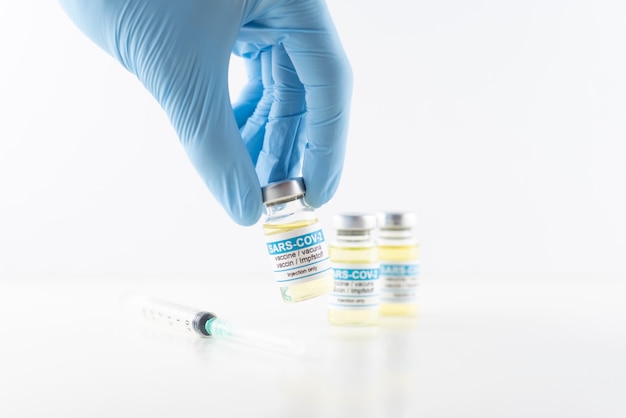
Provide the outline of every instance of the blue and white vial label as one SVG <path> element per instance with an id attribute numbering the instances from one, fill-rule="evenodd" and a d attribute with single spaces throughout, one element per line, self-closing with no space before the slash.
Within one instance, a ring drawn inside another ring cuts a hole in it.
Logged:
<path id="1" fill-rule="evenodd" d="M 380 269 L 381 291 L 381 303 L 412 303 L 416 302 L 416 290 L 418 285 L 419 269 L 419 262 L 415 261 L 407 261 L 403 262 L 400 261 L 396 262 L 380 262 Z"/>
<path id="2" fill-rule="evenodd" d="M 295 285 L 318 279 L 325 274 L 330 274 L 331 267 L 327 245 L 322 229 L 317 224 L 307 227 L 289 231 L 285 233 L 277 234 L 266 237 L 267 249 L 272 263 L 276 281 L 280 287 Z"/>
<path id="3" fill-rule="evenodd" d="M 330 293 L 329 302 L 331 308 L 338 309 L 378 309 L 380 302 L 380 294 L 379 263 L 361 264 L 332 263 L 335 285 L 334 290 Z"/>

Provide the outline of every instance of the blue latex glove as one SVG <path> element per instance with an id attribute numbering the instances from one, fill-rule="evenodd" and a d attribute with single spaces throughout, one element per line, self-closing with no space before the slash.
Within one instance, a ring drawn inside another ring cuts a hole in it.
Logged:
<path id="1" fill-rule="evenodd" d="M 65 11 L 81 30 L 140 80 L 166 111 L 192 163 L 210 190 L 234 221 L 242 225 L 251 225 L 258 221 L 263 211 L 260 187 L 272 181 L 303 175 L 307 189 L 306 201 L 315 207 L 321 206 L 333 196 L 338 186 L 344 161 L 352 83 L 351 69 L 324 1 L 314 0 L 59 0 Z M 228 88 L 228 68 L 232 51 L 245 58 L 249 74 L 249 82 L 233 108 Z"/>

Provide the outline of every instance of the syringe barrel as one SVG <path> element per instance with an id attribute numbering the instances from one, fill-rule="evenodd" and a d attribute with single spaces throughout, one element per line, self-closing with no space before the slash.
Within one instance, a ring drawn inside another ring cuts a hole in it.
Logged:
<path id="1" fill-rule="evenodd" d="M 262 331 L 243 328 L 232 325 L 210 312 L 154 298 L 138 297 L 127 295 L 123 300 L 127 309 L 133 311 L 135 317 L 139 316 L 142 320 L 170 330 L 205 337 L 214 337 L 258 348 L 291 355 L 302 353 L 303 347 L 300 343 L 267 334 Z"/>
<path id="2" fill-rule="evenodd" d="M 206 337 L 210 336 L 206 328 L 206 323 L 211 319 L 216 317 L 213 313 L 157 299 L 142 299 L 136 301 L 137 306 L 146 320 L 153 322 L 156 324 L 180 331 L 197 334 Z"/>

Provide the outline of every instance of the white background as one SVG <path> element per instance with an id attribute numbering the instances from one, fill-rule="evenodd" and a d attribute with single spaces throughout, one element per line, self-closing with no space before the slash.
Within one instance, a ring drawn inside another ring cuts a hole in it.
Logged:
<path id="1" fill-rule="evenodd" d="M 318 210 L 325 223 L 333 212 L 348 210 L 410 209 L 418 212 L 424 274 L 514 272 L 625 274 L 626 233 L 624 180 L 626 176 L 626 70 L 624 6 L 616 0 L 469 1 L 453 0 L 430 2 L 329 0 L 329 5 L 353 67 L 355 82 L 348 154 L 341 186 L 332 202 Z M 268 270 L 260 225 L 246 228 L 234 225 L 206 190 L 187 159 L 163 111 L 137 80 L 75 28 L 56 2 L 11 2 L 0 3 L 0 251 L 0 278 L 48 275 L 77 276 L 250 273 Z M 240 62 L 233 62 L 233 91 L 241 86 Z"/>
<path id="2" fill-rule="evenodd" d="M 284 305 L 272 281 L 260 224 L 242 228 L 230 220 L 203 185 L 185 155 L 163 111 L 136 79 L 77 30 L 54 1 L 0 1 L 0 411 L 2 417 L 207 417 L 454 417 L 623 417 L 626 386 L 625 234 L 626 124 L 626 9 L 619 0 L 469 1 L 328 1 L 354 70 L 355 84 L 348 154 L 341 186 L 333 201 L 317 211 L 327 226 L 333 212 L 406 209 L 418 212 L 423 272 L 418 294 L 420 314 L 416 321 L 382 321 L 379 328 L 329 327 L 325 298 Z M 220 339 L 187 338 L 130 324 L 117 299 L 126 290 L 157 296 L 217 313 L 223 320 L 305 341 L 307 350 L 303 358 L 290 359 L 231 345 Z M 235 93 L 244 82 L 239 61 L 232 62 L 232 88 Z"/>

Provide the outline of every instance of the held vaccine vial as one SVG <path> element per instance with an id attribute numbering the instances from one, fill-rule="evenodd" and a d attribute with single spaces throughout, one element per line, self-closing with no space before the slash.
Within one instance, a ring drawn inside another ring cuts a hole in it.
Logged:
<path id="1" fill-rule="evenodd" d="M 419 267 L 419 246 L 415 239 L 413 230 L 416 224 L 417 218 L 415 213 L 407 212 L 389 212 L 378 214 L 378 247 L 380 263 L 381 297 L 381 315 L 415 316 L 417 312 L 416 290 L 418 285 Z"/>
<path id="2" fill-rule="evenodd" d="M 331 324 L 342 325 L 377 325 L 379 316 L 379 265 L 376 245 L 373 239 L 372 233 L 376 227 L 376 216 L 372 214 L 351 213 L 333 215 L 332 224 L 336 232 L 335 240 L 329 246 L 331 260 L 335 282 L 335 286 L 329 297 L 329 320 Z"/>
<path id="3" fill-rule="evenodd" d="M 305 187 L 303 178 L 299 177 L 269 184 L 262 188 L 263 201 L 266 208 L 266 217 L 263 225 L 267 249 L 281 293 L 284 302 L 290 303 L 302 301 L 326 294 L 332 290 L 334 283 L 327 245 L 323 231 L 314 209 L 304 201 Z"/>

